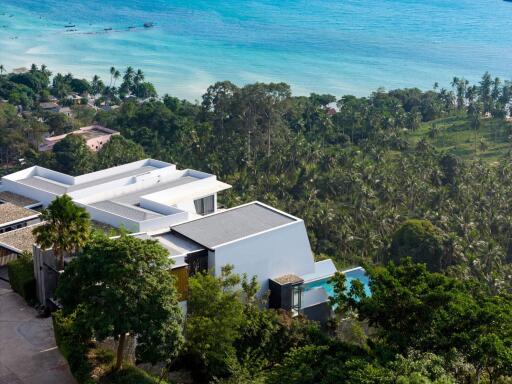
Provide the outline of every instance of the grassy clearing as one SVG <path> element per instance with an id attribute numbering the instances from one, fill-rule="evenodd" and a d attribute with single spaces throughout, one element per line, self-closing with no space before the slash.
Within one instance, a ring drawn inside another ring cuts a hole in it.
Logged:
<path id="1" fill-rule="evenodd" d="M 498 161 L 508 154 L 512 147 L 512 123 L 497 119 L 482 119 L 482 124 L 475 137 L 475 132 L 471 127 L 469 120 L 464 116 L 456 116 L 436 120 L 423 124 L 418 130 L 409 134 L 410 141 L 414 145 L 423 138 L 437 149 L 452 153 L 466 159 L 471 159 L 480 158 L 489 162 L 494 162 Z"/>

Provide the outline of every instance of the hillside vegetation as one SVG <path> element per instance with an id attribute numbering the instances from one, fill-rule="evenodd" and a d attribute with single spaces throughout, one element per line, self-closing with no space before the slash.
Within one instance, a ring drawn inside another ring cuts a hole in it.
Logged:
<path id="1" fill-rule="evenodd" d="M 491 163 L 495 163 L 507 156 L 512 148 L 512 120 L 504 120 L 500 118 L 494 118 L 490 117 L 482 120 L 482 125 L 476 132 L 471 127 L 471 123 L 468 117 L 463 116 L 454 116 L 437 119 L 430 122 L 422 123 L 419 129 L 409 134 L 412 144 L 416 144 L 423 139 L 440 151 L 451 153 L 463 159 L 469 160 L 480 159 Z"/>

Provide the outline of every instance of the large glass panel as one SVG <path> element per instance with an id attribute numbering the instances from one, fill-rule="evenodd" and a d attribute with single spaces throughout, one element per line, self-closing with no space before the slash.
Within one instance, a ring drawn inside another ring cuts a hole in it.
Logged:
<path id="1" fill-rule="evenodd" d="M 194 200 L 195 209 L 197 214 L 204 215 L 210 214 L 214 212 L 214 195 L 211 195 L 206 197 L 199 199 Z"/>
<path id="2" fill-rule="evenodd" d="M 296 311 L 299 311 L 301 308 L 301 297 L 302 289 L 301 285 L 297 285 L 297 286 L 292 287 L 292 309 Z"/>

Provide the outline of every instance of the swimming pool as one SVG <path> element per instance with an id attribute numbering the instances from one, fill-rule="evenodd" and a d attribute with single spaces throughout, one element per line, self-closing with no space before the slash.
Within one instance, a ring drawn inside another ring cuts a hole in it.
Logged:
<path id="1" fill-rule="evenodd" d="M 364 290 L 367 296 L 371 296 L 371 291 L 369 285 L 369 279 L 364 268 L 360 267 L 355 268 L 351 269 L 341 272 L 346 275 L 346 286 L 347 292 L 351 286 L 351 282 L 354 280 L 359 280 L 364 286 Z M 334 296 L 334 289 L 333 285 L 329 283 L 330 278 L 326 278 L 304 283 L 302 287 L 304 292 L 312 289 L 319 288 L 324 288 L 329 297 Z"/>

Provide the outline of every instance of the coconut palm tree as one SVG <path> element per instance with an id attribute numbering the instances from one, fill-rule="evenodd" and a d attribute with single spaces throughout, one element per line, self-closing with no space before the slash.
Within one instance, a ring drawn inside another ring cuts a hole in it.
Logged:
<path id="1" fill-rule="evenodd" d="M 140 93 L 139 91 L 140 85 L 144 80 L 144 72 L 143 74 L 142 70 L 138 69 L 134 76 L 133 80 L 136 88 L 136 94 L 138 98 Z"/>
<path id="2" fill-rule="evenodd" d="M 4 65 L 0 64 L 0 75 L 3 75 L 3 73 L 5 70 L 5 69 Z"/>
<path id="3" fill-rule="evenodd" d="M 115 70 L 113 76 L 112 74 L 114 81 L 113 85 L 115 88 L 115 84 L 117 80 L 118 79 L 119 79 L 121 75 L 119 71 L 117 70 Z"/>
<path id="4" fill-rule="evenodd" d="M 44 64 L 42 64 L 41 67 L 41 71 L 45 76 L 49 78 L 51 76 L 52 72 L 48 70 L 47 66 Z"/>
<path id="5" fill-rule="evenodd" d="M 116 69 L 113 65 L 110 69 L 110 73 L 111 77 L 110 80 L 109 87 L 112 86 L 113 77 L 116 71 Z"/>
<path id="6" fill-rule="evenodd" d="M 135 72 L 133 68 L 134 67 L 128 66 L 123 77 L 123 81 L 127 84 L 128 88 L 132 86 Z"/>
<path id="7" fill-rule="evenodd" d="M 99 82 L 101 81 L 98 75 L 94 75 L 91 82 L 91 94 L 94 95 L 98 94 L 99 92 Z"/>
<path id="8" fill-rule="evenodd" d="M 90 216 L 84 208 L 76 206 L 68 195 L 64 195 L 55 199 L 42 213 L 42 218 L 46 223 L 32 230 L 36 238 L 36 242 L 42 249 L 52 249 L 58 260 L 58 265 L 61 270 L 64 269 L 64 255 L 73 253 L 84 246 L 90 237 L 91 229 L 91 225 Z"/>

